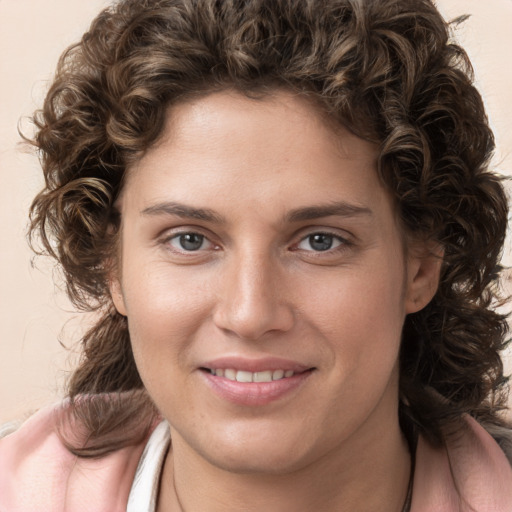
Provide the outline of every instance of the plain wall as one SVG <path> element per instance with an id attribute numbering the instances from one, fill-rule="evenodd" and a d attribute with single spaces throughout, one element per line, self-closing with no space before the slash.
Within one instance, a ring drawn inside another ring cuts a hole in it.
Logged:
<path id="1" fill-rule="evenodd" d="M 64 295 L 54 283 L 59 281 L 51 262 L 43 258 L 36 259 L 36 269 L 31 266 L 31 254 L 25 239 L 28 208 L 32 198 L 43 185 L 37 159 L 19 147 L 18 125 L 30 129 L 26 119 L 41 102 L 61 51 L 68 45 L 77 40 L 100 8 L 109 3 L 105 0 L 0 0 L 0 274 L 0 422 L 22 417 L 32 410 L 61 397 L 64 382 L 76 356 L 60 343 L 73 347 L 88 319 L 73 311 Z M 467 13 L 473 16 L 456 31 L 457 38 L 467 49 L 473 61 L 478 85 L 485 99 L 498 144 L 494 167 L 502 173 L 512 174 L 512 44 L 512 0 L 439 0 L 438 6 L 448 19 Z M 510 261 L 508 247 L 504 263 Z"/>

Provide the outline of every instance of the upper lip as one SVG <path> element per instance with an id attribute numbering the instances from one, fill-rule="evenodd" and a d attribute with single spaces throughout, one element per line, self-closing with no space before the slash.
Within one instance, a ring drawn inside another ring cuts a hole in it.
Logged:
<path id="1" fill-rule="evenodd" d="M 290 360 L 275 357 L 253 358 L 249 358 L 233 356 L 227 356 L 218 358 L 208 361 L 201 365 L 202 368 L 210 369 L 232 369 L 250 372 L 254 373 L 269 370 L 273 371 L 276 370 L 292 371 L 295 373 L 301 373 L 313 367 Z"/>

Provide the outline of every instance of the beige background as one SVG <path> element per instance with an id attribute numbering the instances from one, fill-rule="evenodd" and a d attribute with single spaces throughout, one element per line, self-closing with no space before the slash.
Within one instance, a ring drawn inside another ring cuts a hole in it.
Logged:
<path id="1" fill-rule="evenodd" d="M 72 351 L 65 350 L 60 342 L 71 347 L 88 320 L 84 315 L 76 314 L 54 283 L 55 272 L 50 263 L 43 258 L 36 259 L 37 268 L 31 268 L 31 255 L 25 240 L 27 212 L 30 201 L 42 184 L 37 159 L 18 148 L 17 124 L 40 105 L 46 87 L 61 51 L 80 36 L 99 9 L 108 4 L 108 0 L 0 0 L 0 269 L 0 422 L 21 417 L 31 410 L 56 399 L 59 395 L 74 357 Z M 484 95 L 498 143 L 494 166 L 503 173 L 512 174 L 512 0 L 438 0 L 438 6 L 448 19 L 467 12 L 473 16 L 457 32 L 457 38 L 467 49 L 474 63 L 479 86 Z M 20 125 L 27 127 L 26 119 Z M 511 259 L 506 253 L 505 262 Z"/>

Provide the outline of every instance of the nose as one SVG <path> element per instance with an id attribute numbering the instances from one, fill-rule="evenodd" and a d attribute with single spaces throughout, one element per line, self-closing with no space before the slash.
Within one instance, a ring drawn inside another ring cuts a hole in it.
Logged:
<path id="1" fill-rule="evenodd" d="M 217 327 L 242 339 L 251 340 L 258 340 L 271 333 L 286 332 L 292 328 L 294 321 L 294 315 L 292 305 L 287 303 L 282 270 L 268 255 L 259 257 L 255 255 L 247 256 L 239 255 L 231 264 L 227 265 L 220 277 L 221 281 L 219 299 L 214 314 L 214 321 Z"/>

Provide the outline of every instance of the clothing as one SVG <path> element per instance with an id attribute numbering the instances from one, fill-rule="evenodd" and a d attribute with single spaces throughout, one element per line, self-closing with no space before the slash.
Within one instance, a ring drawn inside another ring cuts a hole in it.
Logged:
<path id="1" fill-rule="evenodd" d="M 137 468 L 128 500 L 127 512 L 155 512 L 159 486 L 160 475 L 163 467 L 163 463 L 170 443 L 170 430 L 166 421 L 162 421 L 155 429 L 151 435 L 145 448 Z"/>
<path id="2" fill-rule="evenodd" d="M 0 440 L 0 512 L 153 512 L 161 469 L 170 438 L 168 427 L 165 422 L 159 424 L 150 435 L 137 444 L 123 448 L 98 459 L 79 459 L 66 449 L 57 434 L 56 423 L 66 409 L 61 407 L 49 407 L 38 412 L 17 430 Z M 490 434 L 472 418 L 466 417 L 467 428 L 441 448 L 433 447 L 420 435 L 417 446 L 411 512 L 512 512 L 512 469 L 504 453 Z"/>

